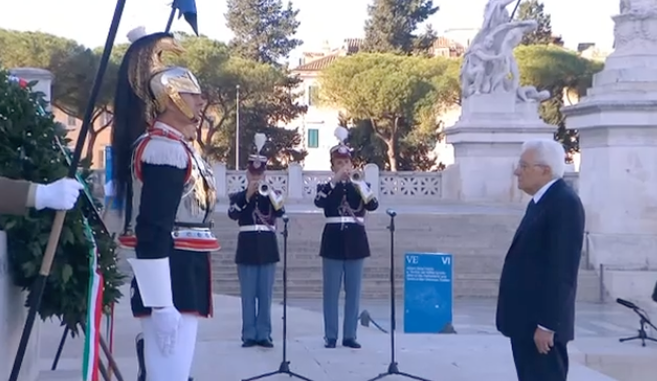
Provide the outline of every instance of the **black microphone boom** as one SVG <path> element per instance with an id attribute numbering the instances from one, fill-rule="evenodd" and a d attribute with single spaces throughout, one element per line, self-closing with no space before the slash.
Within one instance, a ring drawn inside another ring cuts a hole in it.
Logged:
<path id="1" fill-rule="evenodd" d="M 640 308 L 639 307 L 633 303 L 623 299 L 617 297 L 616 302 L 619 304 L 630 309 L 636 310 Z"/>

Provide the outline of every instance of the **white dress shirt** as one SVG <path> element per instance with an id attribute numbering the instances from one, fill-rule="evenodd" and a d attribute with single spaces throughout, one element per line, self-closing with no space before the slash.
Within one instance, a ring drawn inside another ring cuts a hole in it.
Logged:
<path id="1" fill-rule="evenodd" d="M 542 187 L 533 195 L 532 199 L 535 204 L 537 204 L 550 187 L 558 180 L 554 179 L 549 182 Z M 538 324 L 538 328 L 549 332 L 553 332 L 553 331 L 544 327 Z"/>

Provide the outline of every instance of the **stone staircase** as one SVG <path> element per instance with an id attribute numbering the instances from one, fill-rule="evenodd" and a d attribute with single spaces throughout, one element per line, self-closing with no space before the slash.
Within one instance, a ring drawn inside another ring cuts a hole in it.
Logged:
<path id="1" fill-rule="evenodd" d="M 403 296 L 403 284 L 404 254 L 410 252 L 440 252 L 453 254 L 453 283 L 454 297 L 493 298 L 497 296 L 499 280 L 505 254 L 521 217 L 521 212 L 512 210 L 501 213 L 479 213 L 451 211 L 447 213 L 423 212 L 419 209 L 410 213 L 400 213 L 396 219 L 395 253 L 397 297 Z M 317 255 L 324 219 L 322 214 L 308 210 L 299 212 L 289 211 L 288 268 L 288 297 L 297 299 L 304 298 L 321 298 L 322 289 L 321 274 L 321 260 Z M 389 296 L 389 266 L 390 236 L 387 228 L 390 218 L 382 211 L 368 215 L 366 224 L 372 255 L 366 262 L 363 287 L 363 298 L 384 299 Z M 234 261 L 237 234 L 237 224 L 226 217 L 225 212 L 217 212 L 214 230 L 221 242 L 222 250 L 213 257 L 214 292 L 222 294 L 239 295 L 239 288 Z M 595 302 L 600 300 L 599 279 L 594 271 L 586 269 L 583 255 L 579 279 L 578 300 Z M 278 269 L 274 295 L 282 297 L 282 261 Z M 282 254 L 282 236 L 278 236 Z M 279 231 L 283 226 L 279 220 Z"/>

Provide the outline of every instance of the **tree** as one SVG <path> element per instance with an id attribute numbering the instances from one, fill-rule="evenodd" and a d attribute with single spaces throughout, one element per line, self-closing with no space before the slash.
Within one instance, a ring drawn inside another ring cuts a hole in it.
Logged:
<path id="1" fill-rule="evenodd" d="M 65 113 L 78 119 L 83 119 L 89 97 L 102 51 L 93 51 L 78 44 L 74 41 L 40 32 L 19 32 L 0 29 L 0 43 L 5 49 L 0 50 L 0 64 L 7 68 L 22 67 L 34 67 L 48 70 L 54 74 L 51 103 Z M 89 160 L 93 154 L 93 150 L 97 136 L 111 125 L 111 117 L 107 118 L 100 124 L 101 118 L 104 114 L 111 115 L 111 104 L 115 86 L 118 67 L 114 61 L 109 63 L 97 102 L 92 115 L 91 126 L 87 143 L 86 155 Z"/>
<path id="2" fill-rule="evenodd" d="M 528 45 L 541 44 L 545 45 L 553 43 L 554 39 L 552 34 L 551 19 L 551 14 L 544 12 L 544 4 L 538 0 L 528 0 L 521 3 L 518 8 L 515 19 L 519 21 L 524 20 L 533 20 L 537 21 L 538 25 L 537 29 L 531 33 L 525 34 L 522 40 L 522 45 Z"/>
<path id="3" fill-rule="evenodd" d="M 88 284 L 90 275 L 89 257 L 92 247 L 86 236 L 82 219 L 86 215 L 91 222 L 98 248 L 101 271 L 104 277 L 104 295 L 103 304 L 106 310 L 122 296 L 118 288 L 124 280 L 116 268 L 117 260 L 114 241 L 109 235 L 103 234 L 100 222 L 90 218 L 90 204 L 80 201 L 75 208 L 67 213 L 51 271 L 43 296 L 39 312 L 42 319 L 57 317 L 76 333 L 79 324 L 86 320 Z M 11 178 L 18 178 L 39 183 L 51 182 L 66 175 L 68 170 L 65 158 L 56 143 L 57 138 L 65 145 L 66 129 L 58 127 L 51 114 L 42 114 L 39 107 L 44 105 L 42 94 L 31 93 L 29 88 L 23 88 L 8 80 L 7 73 L 0 70 L 0 127 L 0 175 Z M 47 210 L 41 211 L 30 210 L 26 216 L 0 216 L 0 229 L 7 232 L 11 273 L 15 284 L 25 290 L 29 290 L 38 275 L 43 255 L 52 227 L 55 212 Z"/>
<path id="4" fill-rule="evenodd" d="M 357 129 L 353 135 L 361 139 L 360 145 L 373 144 L 356 150 L 362 154 L 379 152 L 381 145 L 375 140 L 379 138 L 385 145 L 387 167 L 392 171 L 424 168 L 422 161 L 417 158 L 426 154 L 434 148 L 438 134 L 438 115 L 458 93 L 458 83 L 453 81 L 445 81 L 439 78 L 448 75 L 453 64 L 450 59 L 397 56 L 390 54 L 369 54 L 363 53 L 339 59 L 323 72 L 321 78 L 321 93 L 322 101 L 345 110 L 345 118 L 352 121 Z M 374 139 L 368 135 L 368 131 L 375 135 Z"/>
<path id="5" fill-rule="evenodd" d="M 436 35 L 430 25 L 422 36 L 418 36 L 414 34 L 418 26 L 438 11 L 439 7 L 434 7 L 432 0 L 373 0 L 372 4 L 368 6 L 368 13 L 369 17 L 365 24 L 365 39 L 362 51 L 368 52 L 408 54 L 427 51 L 435 43 Z"/>
<path id="6" fill-rule="evenodd" d="M 293 38 L 300 24 L 297 20 L 299 10 L 294 8 L 290 0 L 284 9 L 282 0 L 227 0 L 228 11 L 225 15 L 228 27 L 235 34 L 230 46 L 243 57 L 264 63 L 275 64 L 281 59 L 287 58 L 292 50 L 303 44 L 301 40 Z"/>
<path id="7" fill-rule="evenodd" d="M 577 130 L 569 130 L 565 128 L 565 121 L 561 111 L 564 104 L 564 98 L 566 94 L 573 93 L 578 97 L 583 97 L 591 85 L 593 75 L 603 69 L 602 63 L 588 60 L 572 52 L 556 46 L 534 45 L 530 46 L 519 46 L 514 53 L 518 62 L 521 84 L 526 85 L 532 85 L 542 90 L 549 90 L 552 97 L 541 104 L 540 113 L 542 118 L 548 123 L 559 127 L 555 134 L 555 138 L 562 143 L 568 152 L 579 151 Z"/>
<path id="8" fill-rule="evenodd" d="M 184 56 L 171 58 L 172 62 L 187 67 L 196 74 L 202 86 L 207 102 L 203 117 L 204 121 L 203 133 L 198 137 L 198 143 L 207 158 L 218 161 L 224 161 L 231 167 L 235 165 L 235 138 L 237 118 L 237 86 L 239 86 L 240 120 L 240 168 L 245 164 L 252 147 L 253 136 L 257 132 L 265 132 L 270 140 L 268 147 L 271 155 L 276 156 L 271 168 L 280 168 L 288 163 L 301 161 L 307 153 L 294 148 L 301 143 L 298 131 L 278 127 L 279 124 L 286 124 L 293 120 L 301 113 L 305 112 L 306 108 L 295 101 L 294 87 L 297 79 L 288 77 L 281 68 L 232 55 L 229 48 L 220 42 L 203 37 L 183 38 L 182 43 L 187 52 Z"/>

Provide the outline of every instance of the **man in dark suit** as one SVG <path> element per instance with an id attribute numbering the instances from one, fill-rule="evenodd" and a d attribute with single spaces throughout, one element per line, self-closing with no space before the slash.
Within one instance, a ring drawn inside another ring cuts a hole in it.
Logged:
<path id="1" fill-rule="evenodd" d="M 548 140 L 537 140 L 524 143 L 518 166 L 514 173 L 518 180 L 518 188 L 533 197 L 517 230 L 507 254 L 501 276 L 496 319 L 497 329 L 505 336 L 510 338 L 513 356 L 519 381 L 565 381 L 568 373 L 567 343 L 574 339 L 575 300 L 585 221 L 583 206 L 576 192 L 562 180 L 565 168 L 564 151 L 560 143 Z"/>

